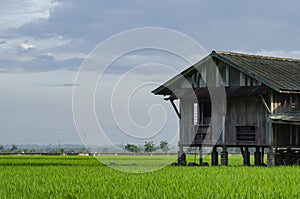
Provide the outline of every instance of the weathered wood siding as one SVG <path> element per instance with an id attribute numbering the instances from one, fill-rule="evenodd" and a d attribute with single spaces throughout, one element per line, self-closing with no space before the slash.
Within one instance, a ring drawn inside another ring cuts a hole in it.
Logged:
<path id="1" fill-rule="evenodd" d="M 300 126 L 295 125 L 281 124 L 273 124 L 273 144 L 275 147 L 290 148 L 299 148 L 300 146 Z"/>
<path id="2" fill-rule="evenodd" d="M 292 125 L 287 123 L 285 124 L 273 124 L 273 128 L 272 129 L 273 133 L 273 137 L 272 142 L 274 147 L 286 147 L 299 148 L 300 146 L 300 126 L 298 125 Z M 273 114 L 278 114 L 299 109 L 300 109 L 300 96 L 295 94 L 283 94 L 274 92 L 272 101 L 271 105 L 273 112 Z"/>
<path id="3" fill-rule="evenodd" d="M 209 62 L 209 61 L 200 67 L 200 66 L 192 73 L 187 76 L 182 80 L 180 84 L 180 88 L 205 88 L 208 84 L 210 87 L 217 86 L 223 86 L 227 87 L 234 86 L 232 87 L 247 86 L 260 86 L 262 83 L 232 67 L 225 63 L 221 61 L 215 60 L 215 63 Z M 218 74 L 216 71 L 216 65 L 218 69 Z"/>
<path id="4" fill-rule="evenodd" d="M 227 111 L 225 121 L 225 145 L 230 145 L 232 146 L 239 145 L 268 145 L 267 128 L 267 123 L 268 113 L 265 108 L 262 102 L 260 97 L 247 97 L 241 98 L 229 98 L 227 102 Z M 194 112 L 193 108 L 194 101 L 187 99 L 181 99 L 180 108 L 181 112 L 180 129 L 180 143 L 184 145 L 189 145 L 193 143 L 196 134 L 207 133 L 208 139 L 214 138 L 212 132 L 207 132 L 207 130 L 210 125 L 210 130 L 214 129 L 212 126 L 216 123 L 220 124 L 221 121 L 213 122 L 208 123 L 210 124 L 202 124 L 194 125 Z M 254 126 L 255 130 L 255 141 L 237 141 L 237 126 Z M 213 133 L 221 136 L 218 139 L 217 145 L 222 145 L 222 134 L 218 133 Z M 200 119 L 200 115 L 203 109 L 200 105 L 198 119 Z M 208 144 L 211 142 L 207 142 L 203 144 Z"/>
<path id="5" fill-rule="evenodd" d="M 272 114 L 277 114 L 285 112 L 294 110 L 295 109 L 300 109 L 300 96 L 295 94 L 283 94 L 276 92 L 275 91 L 273 95 L 272 106 L 271 104 L 273 112 Z"/>
<path id="6" fill-rule="evenodd" d="M 225 126 L 226 138 L 226 145 L 267 145 L 267 122 L 268 114 L 262 102 L 260 97 L 241 97 L 237 98 L 229 98 L 227 102 L 227 109 Z M 250 126 L 255 128 L 255 141 L 245 141 L 245 142 L 237 140 L 237 126 Z"/>
<path id="7" fill-rule="evenodd" d="M 195 127 L 193 124 L 193 101 L 188 99 L 181 99 L 180 102 L 180 111 L 181 115 L 180 124 L 180 133 L 179 140 L 180 144 L 186 145 L 190 145 L 193 141 L 195 134 Z"/>

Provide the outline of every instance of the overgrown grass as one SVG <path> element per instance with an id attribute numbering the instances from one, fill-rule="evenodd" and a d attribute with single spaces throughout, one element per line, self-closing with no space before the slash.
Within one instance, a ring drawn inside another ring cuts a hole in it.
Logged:
<path id="1" fill-rule="evenodd" d="M 214 167 L 174 167 L 168 166 L 153 172 L 141 173 L 138 174 L 118 171 L 113 167 L 109 167 L 102 164 L 93 157 L 63 156 L 50 157 L 44 156 L 2 156 L 0 160 L 0 197 L 3 198 L 300 198 L 299 182 L 300 184 L 300 167 L 252 167 L 234 166 L 224 167 L 220 166 Z M 149 161 L 152 156 L 119 156 L 117 157 L 107 156 L 108 161 L 116 160 L 120 159 L 119 164 L 126 162 L 138 162 L 137 160 Z M 231 156 L 229 160 L 231 164 L 235 160 L 237 165 L 242 165 L 242 160 L 240 156 Z M 210 162 L 209 157 L 205 155 L 204 160 Z M 189 160 L 193 161 L 194 156 L 188 156 Z M 171 160 L 177 157 L 167 157 Z"/>

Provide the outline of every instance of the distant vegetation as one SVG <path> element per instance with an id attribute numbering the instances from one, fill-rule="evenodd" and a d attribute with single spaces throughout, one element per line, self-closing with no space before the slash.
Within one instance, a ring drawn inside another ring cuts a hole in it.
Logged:
<path id="1" fill-rule="evenodd" d="M 86 149 L 85 146 L 77 144 L 73 144 L 51 145 L 53 144 L 45 145 L 32 144 L 24 145 L 8 144 L 4 145 L 0 145 L 0 153 L 26 153 L 24 154 L 31 153 L 89 153 L 87 152 L 96 153 L 121 153 L 128 152 L 133 154 L 142 153 L 148 153 L 159 152 L 159 153 L 163 152 L 165 153 L 170 152 L 177 153 L 177 146 L 170 146 L 167 140 L 162 140 L 157 147 L 153 141 L 148 141 L 143 144 L 145 145 L 139 145 L 131 143 L 124 144 L 119 144 L 114 147 L 108 146 L 104 146 L 94 147 L 92 152 L 90 149 Z"/>

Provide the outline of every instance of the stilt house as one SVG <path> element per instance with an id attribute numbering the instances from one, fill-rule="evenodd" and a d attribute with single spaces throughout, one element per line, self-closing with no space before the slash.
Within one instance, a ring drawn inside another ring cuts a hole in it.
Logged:
<path id="1" fill-rule="evenodd" d="M 221 165 L 228 165 L 228 148 L 239 148 L 243 156 L 245 165 L 250 165 L 250 148 L 254 148 L 254 165 L 260 165 L 264 163 L 264 151 L 268 151 L 267 165 L 286 165 L 299 164 L 300 160 L 300 60 L 227 52 L 219 52 L 213 51 L 209 55 L 152 91 L 156 95 L 162 95 L 171 102 L 178 116 L 180 128 L 179 143 L 179 157 L 185 147 L 193 146 L 201 148 L 206 147 L 212 147 L 212 165 L 218 165 L 218 156 L 217 147 L 221 147 Z M 212 101 L 211 94 L 214 89 L 224 89 L 226 98 L 225 104 L 226 111 L 222 121 L 212 120 Z M 222 125 L 221 132 L 214 134 L 218 129 L 210 128 L 217 123 Z M 179 100 L 179 107 L 175 106 L 174 100 Z"/>

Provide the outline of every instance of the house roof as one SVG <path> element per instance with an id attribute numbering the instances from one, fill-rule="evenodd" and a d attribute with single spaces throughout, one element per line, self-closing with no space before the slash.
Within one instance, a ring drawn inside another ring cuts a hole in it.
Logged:
<path id="1" fill-rule="evenodd" d="M 248 75 L 253 78 L 261 82 L 267 86 L 279 92 L 300 92 L 300 60 L 285 58 L 273 57 L 256 55 L 252 55 L 240 53 L 232 52 L 212 51 L 212 53 L 204 58 L 194 65 L 190 67 L 168 81 L 164 84 L 152 91 L 154 94 L 161 95 L 169 95 L 173 93 L 167 88 L 172 88 L 176 82 L 178 80 L 183 76 L 185 76 L 195 69 L 195 66 L 199 65 L 214 57 L 224 62 Z"/>
<path id="2" fill-rule="evenodd" d="M 294 110 L 292 111 L 281 113 L 274 115 L 270 116 L 271 119 L 276 122 L 298 122 L 299 124 L 300 120 L 300 110 Z"/>
<path id="3" fill-rule="evenodd" d="M 233 66 L 258 80 L 277 91 L 300 91 L 300 60 L 293 59 L 287 58 L 271 57 L 267 56 L 253 55 L 239 53 L 227 52 L 215 52 L 213 51 L 211 55 L 216 57 L 225 62 Z"/>

